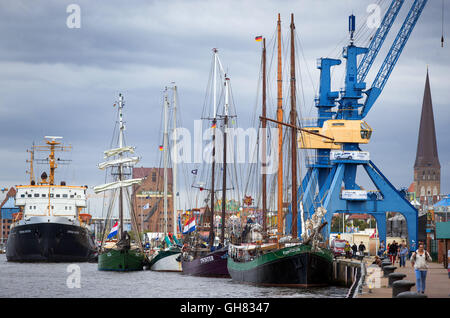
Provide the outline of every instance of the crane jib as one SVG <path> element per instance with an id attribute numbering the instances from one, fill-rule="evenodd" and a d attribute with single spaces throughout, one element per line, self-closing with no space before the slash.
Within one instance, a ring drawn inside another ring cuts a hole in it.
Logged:
<path id="1" fill-rule="evenodd" d="M 416 24 L 428 0 L 415 0 L 410 10 L 387 55 L 376 77 L 373 82 L 372 87 L 368 92 L 368 95 L 361 113 L 361 118 L 364 118 L 370 110 L 377 98 L 381 93 L 392 71 L 408 40 L 410 35 Z"/>

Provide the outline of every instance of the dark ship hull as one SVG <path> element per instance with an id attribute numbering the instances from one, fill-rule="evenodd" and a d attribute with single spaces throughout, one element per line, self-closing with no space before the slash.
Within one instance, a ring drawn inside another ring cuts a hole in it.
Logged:
<path id="1" fill-rule="evenodd" d="M 24 262 L 77 262 L 96 261 L 97 253 L 96 247 L 93 239 L 90 233 L 86 228 L 76 225 L 52 222 L 36 222 L 28 224 L 18 224 L 12 228 L 8 238 L 6 250 L 6 256 L 8 261 Z"/>
<path id="2" fill-rule="evenodd" d="M 230 257 L 228 259 L 228 269 L 231 276 L 234 281 L 258 285 L 267 286 L 304 287 L 312 287 L 325 286 L 330 285 L 333 257 L 330 251 L 324 250 L 317 252 L 313 252 L 308 245 L 301 245 L 281 249 L 261 255 L 250 261 L 239 261 Z"/>
<path id="3" fill-rule="evenodd" d="M 114 249 L 109 249 L 99 254 L 98 259 L 98 270 L 107 271 L 120 271 L 124 272 L 133 271 L 139 271 L 143 270 L 145 265 L 146 261 L 145 255 L 139 250 L 134 250 L 124 249 L 120 250 Z"/>
<path id="4" fill-rule="evenodd" d="M 200 257 L 190 260 L 182 259 L 182 270 L 183 274 L 195 276 L 208 277 L 229 278 L 230 276 L 227 267 L 227 248 L 222 248 L 224 249 L 217 250 Z"/>

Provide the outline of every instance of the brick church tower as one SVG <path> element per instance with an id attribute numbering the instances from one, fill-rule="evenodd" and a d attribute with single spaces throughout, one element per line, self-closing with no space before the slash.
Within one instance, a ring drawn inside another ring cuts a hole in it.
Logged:
<path id="1" fill-rule="evenodd" d="M 437 146 L 434 119 L 431 95 L 428 71 L 427 69 L 426 81 L 423 100 L 418 139 L 416 158 L 414 166 L 414 190 L 417 199 L 421 204 L 430 205 L 437 202 L 440 191 L 440 167 Z"/>

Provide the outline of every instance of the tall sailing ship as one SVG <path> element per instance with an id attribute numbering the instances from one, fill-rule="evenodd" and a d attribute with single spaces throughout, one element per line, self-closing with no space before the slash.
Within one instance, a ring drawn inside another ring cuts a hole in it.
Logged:
<path id="1" fill-rule="evenodd" d="M 95 194 L 106 191 L 110 192 L 110 198 L 105 222 L 105 226 L 98 257 L 98 269 L 112 271 L 133 271 L 142 270 L 147 262 L 147 259 L 140 239 L 138 225 L 131 198 L 131 194 L 128 189 L 130 186 L 141 183 L 144 178 L 126 179 L 127 172 L 126 171 L 139 161 L 139 157 L 128 157 L 127 153 L 134 153 L 134 147 L 125 145 L 124 140 L 124 125 L 123 114 L 124 100 L 122 94 L 119 94 L 118 109 L 118 122 L 119 126 L 117 147 L 104 151 L 104 157 L 109 160 L 98 165 L 99 169 L 110 169 L 111 175 L 115 181 L 94 187 Z M 133 241 L 131 235 L 124 228 L 124 207 L 128 207 L 133 231 L 134 229 L 136 234 Z M 117 198 L 118 219 L 111 228 L 111 223 L 114 218 L 112 213 L 115 207 Z"/>
<path id="2" fill-rule="evenodd" d="M 86 206 L 86 194 L 87 186 L 69 186 L 62 180 L 59 185 L 55 184 L 55 172 L 59 164 L 65 163 L 63 159 L 55 158 L 55 151 L 69 151 L 72 147 L 62 145 L 59 140 L 63 137 L 46 136 L 46 145 L 33 146 L 31 151 L 30 170 L 30 185 L 18 185 L 14 203 L 21 209 L 15 216 L 7 242 L 6 255 L 8 261 L 27 262 L 74 262 L 95 261 L 97 251 L 92 234 L 88 227 L 91 216 L 87 213 L 81 213 Z M 43 151 L 49 151 L 48 159 L 39 160 L 49 164 L 49 175 L 43 171 L 39 182 L 34 181 L 33 162 L 40 159 L 34 159 L 34 150 Z"/>
<path id="3" fill-rule="evenodd" d="M 191 241 L 184 246 L 182 257 L 182 264 L 183 274 L 207 277 L 230 277 L 227 267 L 228 248 L 225 237 L 226 211 L 226 199 L 227 183 L 226 179 L 227 169 L 226 165 L 227 159 L 226 140 L 226 136 L 228 124 L 229 112 L 230 89 L 229 79 L 224 71 L 218 55 L 218 50 L 213 48 L 213 112 L 211 129 L 213 129 L 212 140 L 211 182 L 210 195 L 210 204 L 209 211 L 206 209 L 205 213 L 209 212 L 209 226 L 208 231 L 209 233 L 206 246 L 200 245 L 198 232 L 189 235 L 184 241 Z M 217 113 L 217 70 L 218 66 L 224 77 L 223 79 L 224 91 L 224 115 L 222 116 L 224 120 L 223 131 L 223 145 L 222 190 L 221 236 L 218 244 L 216 244 L 216 235 L 214 229 L 214 225 L 215 217 L 214 210 L 216 191 L 215 187 L 216 161 L 216 136 L 218 116 Z"/>
<path id="4" fill-rule="evenodd" d="M 263 42 L 263 103 L 261 120 L 263 129 L 262 146 L 262 155 L 266 156 L 266 130 L 267 120 L 276 123 L 278 127 L 278 166 L 276 183 L 277 187 L 277 224 L 276 237 L 270 239 L 267 232 L 267 206 L 266 171 L 262 171 L 262 200 L 263 228 L 257 241 L 253 241 L 246 235 L 242 235 L 239 240 L 229 245 L 228 270 L 234 281 L 269 286 L 306 287 L 328 285 L 331 277 L 333 253 L 322 244 L 321 231 L 326 224 L 321 221 L 326 212 L 322 207 L 318 207 L 310 220 L 302 220 L 303 238 L 301 243 L 298 237 L 297 228 L 298 200 L 297 195 L 297 131 L 302 130 L 297 124 L 295 73 L 294 23 L 292 14 L 291 31 L 291 62 L 290 85 L 291 108 L 289 124 L 283 122 L 281 44 L 281 20 L 278 14 L 277 33 L 278 44 L 277 97 L 277 120 L 273 120 L 266 117 L 266 83 L 265 38 Z M 284 220 L 284 212 L 283 185 L 284 181 L 283 168 L 283 126 L 290 128 L 291 132 L 290 148 L 291 176 L 291 199 L 289 203 L 292 215 L 292 227 L 289 236 L 283 226 Z M 251 234 L 253 226 L 246 224 L 247 233 Z M 261 162 L 266 163 L 264 156 Z M 300 213 L 302 208 L 300 203 Z"/>
<path id="5" fill-rule="evenodd" d="M 169 151 L 168 143 L 168 118 L 169 102 L 166 88 L 164 99 L 164 139 L 163 143 L 164 195 L 163 200 L 164 198 L 164 239 L 160 241 L 160 246 L 151 250 L 151 254 L 149 257 L 149 266 L 151 270 L 166 272 L 182 272 L 181 257 L 181 247 L 176 237 L 177 235 L 177 227 L 175 223 L 173 229 L 174 233 L 168 233 L 168 159 Z M 177 162 L 173 160 L 173 189 L 172 193 L 173 203 L 173 220 L 176 221 L 177 217 L 176 201 L 177 167 Z M 176 142 L 176 128 L 177 88 L 174 84 L 173 88 L 173 129 L 175 140 Z M 176 145 L 174 141 L 174 146 L 172 150 L 177 154 Z"/>

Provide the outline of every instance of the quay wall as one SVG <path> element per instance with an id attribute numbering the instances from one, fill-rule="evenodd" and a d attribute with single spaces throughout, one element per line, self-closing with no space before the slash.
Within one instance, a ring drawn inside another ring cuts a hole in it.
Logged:
<path id="1" fill-rule="evenodd" d="M 365 274 L 365 263 L 360 261 L 344 259 L 335 259 L 333 263 L 332 280 L 332 284 L 337 286 L 341 286 L 349 288 L 347 298 L 353 298 L 355 294 L 361 290 Z"/>

